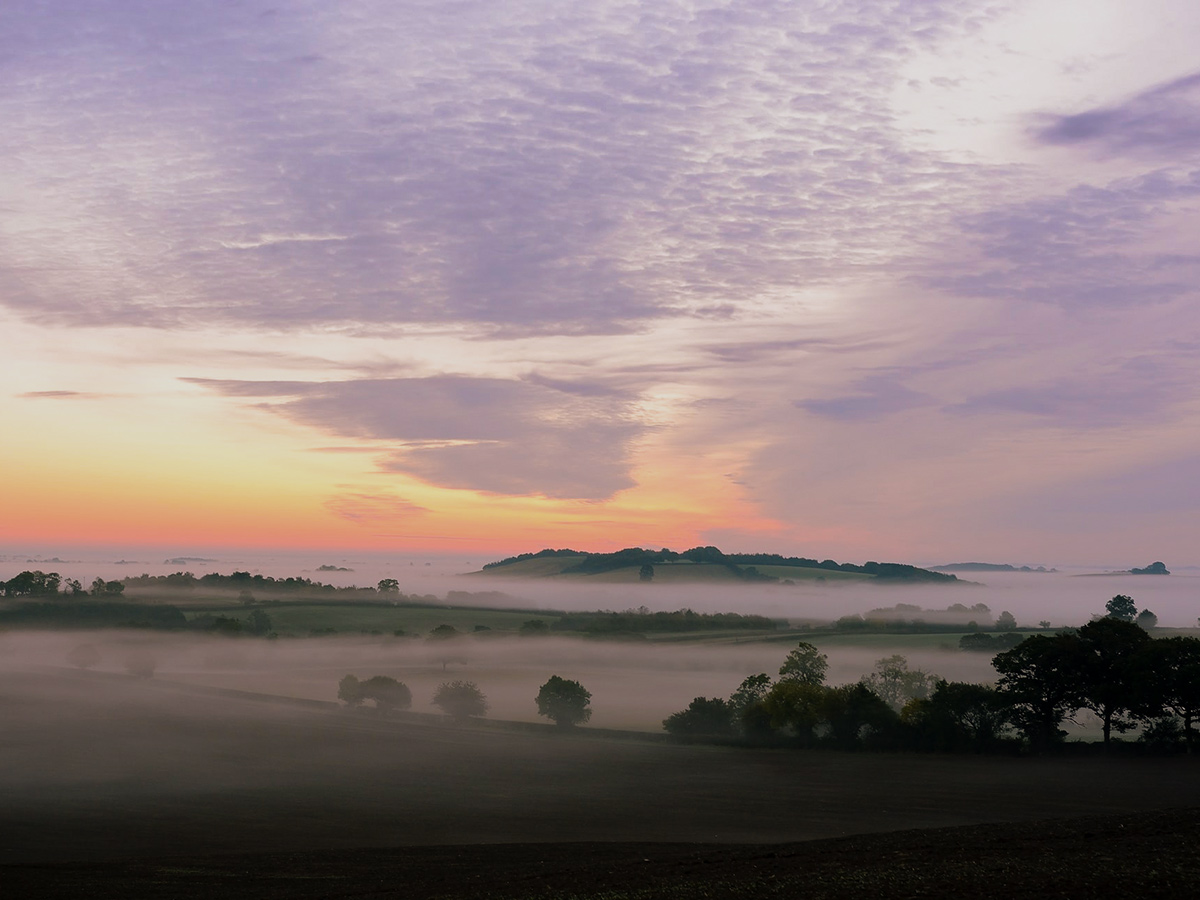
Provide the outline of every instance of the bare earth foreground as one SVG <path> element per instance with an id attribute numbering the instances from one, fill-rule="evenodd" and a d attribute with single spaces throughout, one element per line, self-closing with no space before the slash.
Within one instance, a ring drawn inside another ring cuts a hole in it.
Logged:
<path id="1" fill-rule="evenodd" d="M 316 706 L 288 705 L 116 677 L 46 671 L 0 674 L 0 884 L 4 896 L 173 897 L 622 897 L 1193 896 L 1200 881 L 1200 811 L 1200 768 L 1190 760 L 1023 759 L 758 751 L 496 726 L 450 727 L 417 718 L 393 721 Z"/>

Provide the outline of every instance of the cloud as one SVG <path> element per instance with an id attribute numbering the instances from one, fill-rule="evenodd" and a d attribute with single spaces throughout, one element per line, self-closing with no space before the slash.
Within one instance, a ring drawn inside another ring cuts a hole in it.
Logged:
<path id="1" fill-rule="evenodd" d="M 17 0 L 5 7 L 0 112 L 7 124 L 0 157 L 12 180 L 7 218 L 16 224 L 0 249 L 0 301 L 36 321 L 77 325 L 118 324 L 175 327 L 214 323 L 273 328 L 461 323 L 499 333 L 612 334 L 638 329 L 654 318 L 732 316 L 749 303 L 876 264 L 922 234 L 983 174 L 912 150 L 890 120 L 890 91 L 906 58 L 990 15 L 988 5 L 943 1 L 882 6 L 861 0 L 820 8 L 772 1 L 719 9 L 700 3 L 600 3 L 566 6 L 516 0 L 498 11 L 489 3 L 375 2 L 203 5 L 186 10 L 137 0 L 53 5 Z"/>
<path id="2" fill-rule="evenodd" d="M 49 390 L 45 391 L 35 391 L 22 393 L 14 396 L 26 399 L 95 399 L 104 396 L 99 394 L 89 393 L 67 390 Z"/>
<path id="3" fill-rule="evenodd" d="M 612 390 L 590 390 L 584 385 L 445 375 L 431 377 L 325 382 L 208 380 L 191 378 L 183 380 L 227 396 L 262 399 L 261 408 L 337 436 L 398 445 L 382 462 L 383 470 L 412 474 L 438 485 L 514 495 L 539 494 L 558 498 L 603 499 L 634 484 L 628 473 L 631 443 L 646 430 L 632 414 L 632 397 Z"/>
<path id="4" fill-rule="evenodd" d="M 794 401 L 795 406 L 813 414 L 829 418 L 850 421 L 869 421 L 920 407 L 936 405 L 936 399 L 926 394 L 915 391 L 901 384 L 893 374 L 882 373 L 859 380 L 854 386 L 855 393 L 833 398 Z"/>
<path id="5" fill-rule="evenodd" d="M 961 415 L 1016 413 L 1051 420 L 1051 424 L 1075 427 L 1101 428 L 1161 419 L 1169 406 L 1194 395 L 1194 374 L 1189 366 L 1181 367 L 1164 358 L 1139 357 L 1113 365 L 1088 366 L 1088 370 L 1070 375 L 978 393 L 959 403 L 946 406 L 945 412 Z"/>
<path id="6" fill-rule="evenodd" d="M 1141 92 L 1119 105 L 1096 108 L 1072 115 L 1041 115 L 1039 125 L 1031 132 L 1037 141 L 1050 145 L 1079 145 L 1094 148 L 1113 155 L 1138 154 L 1162 154 L 1195 156 L 1200 148 L 1200 71 Z"/>
<path id="7" fill-rule="evenodd" d="M 423 507 L 396 495 L 365 492 L 353 492 L 332 497 L 325 502 L 325 507 L 337 516 L 359 524 L 372 525 L 394 524 L 400 521 L 406 521 L 429 511 Z"/>
<path id="8" fill-rule="evenodd" d="M 926 273 L 917 277 L 918 282 L 952 294 L 1046 303 L 1074 310 L 1130 307 L 1161 303 L 1197 294 L 1196 276 L 1200 273 L 1200 253 L 1161 252 L 1144 242 L 1147 232 L 1177 210 L 1186 209 L 1200 197 L 1200 172 L 1163 170 L 1121 179 L 1104 186 L 1080 185 L 1061 193 L 999 206 L 959 217 L 958 224 L 962 239 L 949 244 L 944 252 L 925 262 Z"/>

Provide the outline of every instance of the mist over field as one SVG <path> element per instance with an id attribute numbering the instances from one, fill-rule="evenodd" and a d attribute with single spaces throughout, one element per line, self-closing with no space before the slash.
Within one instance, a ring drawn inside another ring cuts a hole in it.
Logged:
<path id="1" fill-rule="evenodd" d="M 831 620 L 905 602 L 935 612 L 955 603 L 988 605 L 993 618 L 1003 610 L 1011 611 L 1023 627 L 1048 619 L 1055 627 L 1080 625 L 1103 611 L 1105 602 L 1117 593 L 1132 595 L 1139 607 L 1152 609 L 1164 627 L 1193 627 L 1200 616 L 1200 568 L 1167 563 L 1171 576 L 1137 576 L 1109 573 L 1150 562 L 1143 560 L 1091 567 L 1057 565 L 1058 573 L 958 572 L 958 584 L 828 583 L 801 581 L 794 585 L 606 583 L 584 578 L 517 579 L 480 570 L 490 559 L 484 556 L 438 555 L 403 556 L 367 553 L 317 555 L 310 552 L 216 551 L 168 557 L 145 550 L 103 554 L 91 549 L 0 553 L 0 581 L 33 567 L 89 582 L 96 576 L 113 579 L 187 571 L 199 576 L 212 572 L 227 574 L 237 570 L 278 578 L 298 576 L 331 585 L 373 587 L 382 578 L 397 578 L 401 593 L 445 597 L 450 591 L 501 592 L 505 597 L 473 597 L 468 605 L 574 611 L 634 609 L 643 606 L 655 612 L 689 608 L 699 612 L 732 612 L 760 614 L 782 619 Z"/>
<path id="2" fill-rule="evenodd" d="M 575 638 L 467 638 L 439 644 L 392 638 L 329 637 L 271 641 L 131 632 L 31 632 L 0 635 L 0 671 L 29 673 L 45 666 L 68 667 L 71 652 L 81 644 L 95 647 L 100 660 L 93 671 L 124 674 L 131 658 L 152 658 L 155 679 L 335 702 L 338 682 L 345 674 L 391 676 L 413 690 L 413 711 L 437 712 L 430 702 L 439 683 L 456 679 L 473 680 L 488 697 L 490 718 L 539 722 L 534 701 L 540 686 L 551 674 L 581 682 L 593 694 L 591 726 L 660 732 L 662 720 L 698 696 L 728 696 L 746 676 L 764 672 L 774 677 L 795 640 L 718 645 L 588 641 Z M 902 651 L 914 666 L 952 680 L 991 681 L 990 656 L 950 650 L 918 651 L 882 643 L 873 649 L 828 647 L 830 684 L 853 682 L 869 672 L 878 658 Z"/>

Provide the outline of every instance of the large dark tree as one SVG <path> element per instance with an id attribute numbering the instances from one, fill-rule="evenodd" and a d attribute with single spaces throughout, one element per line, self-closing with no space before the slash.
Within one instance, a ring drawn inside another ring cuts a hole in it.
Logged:
<path id="1" fill-rule="evenodd" d="M 1135 686 L 1134 657 L 1150 639 L 1144 630 L 1134 623 L 1111 617 L 1104 617 L 1095 620 L 1080 628 L 1077 635 L 1084 652 L 1079 673 L 1080 681 L 1078 698 L 1081 706 L 1093 711 L 1102 720 L 1104 744 L 1109 744 L 1113 729 L 1123 732 L 1134 726 L 1128 715 L 1139 703 Z"/>
<path id="2" fill-rule="evenodd" d="M 45 573 L 39 570 L 31 571 L 26 570 L 21 572 L 6 582 L 0 582 L 0 594 L 10 597 L 35 597 L 52 596 L 58 593 L 61 582 L 61 576 L 55 572 Z"/>
<path id="3" fill-rule="evenodd" d="M 984 751 L 993 749 L 1001 742 L 1009 722 L 1009 709 L 1002 696 L 993 688 L 986 685 L 942 680 L 928 699 L 914 701 L 903 710 L 904 722 L 914 729 L 918 745 L 928 749 L 947 752 Z"/>
<path id="4" fill-rule="evenodd" d="M 821 705 L 824 720 L 829 728 L 829 740 L 837 747 L 844 749 L 853 749 L 887 734 L 899 723 L 899 717 L 895 710 L 864 683 L 860 682 L 827 689 Z"/>
<path id="5" fill-rule="evenodd" d="M 1106 613 L 1108 617 L 1128 622 L 1132 622 L 1137 613 L 1137 609 L 1134 601 L 1130 596 L 1117 594 L 1106 605 Z"/>
<path id="6" fill-rule="evenodd" d="M 800 641 L 788 655 L 779 670 L 780 681 L 819 686 L 823 685 L 828 667 L 828 660 L 826 655 L 819 652 L 815 646 L 808 642 Z"/>
<path id="7" fill-rule="evenodd" d="M 539 715 L 549 718 L 561 727 L 567 728 L 587 722 L 591 718 L 590 700 L 592 695 L 579 682 L 566 679 L 553 675 L 542 685 L 536 698 L 536 703 Z"/>
<path id="8" fill-rule="evenodd" d="M 996 656 L 992 664 L 999 674 L 998 688 L 1010 708 L 1014 725 L 1023 733 L 1034 750 L 1043 751 L 1062 740 L 1066 733 L 1060 728 L 1062 722 L 1080 706 L 1079 674 L 1086 662 L 1082 643 L 1076 633 L 1063 633 L 1050 636 L 1036 635 L 1026 639 L 1015 647 Z"/>
<path id="9" fill-rule="evenodd" d="M 1134 684 L 1138 693 L 1137 712 L 1141 718 L 1150 719 L 1161 717 L 1165 713 L 1176 716 L 1182 721 L 1183 733 L 1189 752 L 1193 752 L 1200 741 L 1200 734 L 1193 726 L 1200 721 L 1200 639 L 1188 635 L 1148 641 L 1131 662 Z"/>
<path id="10" fill-rule="evenodd" d="M 719 736 L 727 736 L 732 734 L 734 727 L 733 712 L 728 702 L 721 698 L 712 698 L 696 697 L 686 709 L 673 714 L 663 721 L 663 728 L 674 735 Z"/>
<path id="11" fill-rule="evenodd" d="M 389 676 L 376 675 L 360 683 L 360 690 L 362 698 L 374 700 L 377 711 L 386 712 L 397 709 L 409 709 L 412 703 L 411 691 L 405 684 Z"/>

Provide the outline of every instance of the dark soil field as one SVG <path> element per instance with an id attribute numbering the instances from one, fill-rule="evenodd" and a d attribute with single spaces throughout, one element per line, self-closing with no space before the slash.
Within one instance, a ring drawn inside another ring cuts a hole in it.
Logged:
<path id="1" fill-rule="evenodd" d="M 0 677 L 0 879 L 4 897 L 549 897 L 1188 896 L 1200 873 L 1200 786 L 1200 769 L 1192 760 L 992 758 L 756 751 L 639 739 L 481 725 L 462 727 L 183 690 L 149 681 L 68 673 L 7 673 Z"/>

